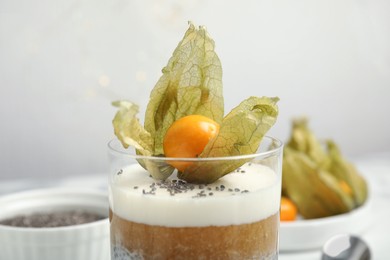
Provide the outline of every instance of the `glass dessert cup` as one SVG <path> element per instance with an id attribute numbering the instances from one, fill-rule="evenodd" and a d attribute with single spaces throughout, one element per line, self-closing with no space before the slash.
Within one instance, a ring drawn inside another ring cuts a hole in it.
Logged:
<path id="1" fill-rule="evenodd" d="M 140 156 L 122 147 L 121 143 L 115 139 L 108 144 L 111 167 L 109 189 L 111 247 L 112 260 L 125 259 L 278 259 L 279 210 L 280 204 L 283 143 L 279 140 L 269 137 L 264 137 L 257 152 L 249 155 L 213 158 L 173 158 Z M 154 180 L 139 162 L 145 165 L 152 161 L 154 165 L 185 164 L 206 164 L 210 166 L 237 163 L 242 166 L 210 184 L 202 184 L 188 183 L 179 179 L 175 171 L 166 181 Z"/>

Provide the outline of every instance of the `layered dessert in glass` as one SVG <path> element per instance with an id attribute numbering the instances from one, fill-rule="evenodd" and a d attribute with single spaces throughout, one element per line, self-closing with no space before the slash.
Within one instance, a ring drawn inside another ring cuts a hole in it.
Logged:
<path id="1" fill-rule="evenodd" d="M 110 146 L 111 162 L 113 166 L 110 182 L 109 194 L 110 200 L 110 216 L 112 255 L 112 259 L 277 259 L 279 215 L 281 184 L 281 159 L 282 147 L 279 141 L 268 137 L 263 139 L 263 146 L 268 150 L 247 156 L 250 160 L 231 173 L 224 176 L 211 184 L 198 184 L 188 183 L 179 179 L 174 173 L 167 179 L 163 181 L 154 180 L 148 173 L 136 160 L 139 156 L 126 153 L 117 140 L 111 141 Z M 238 157 L 214 159 L 216 160 L 238 160 L 243 158 Z M 156 160 L 162 163 L 168 159 L 155 157 L 147 160 Z M 273 148 L 268 148 L 271 143 Z"/>
<path id="2" fill-rule="evenodd" d="M 162 71 L 162 75 L 151 92 L 143 123 L 137 117 L 139 106 L 130 101 L 122 100 L 112 102 L 118 109 L 113 121 L 115 137 L 109 144 L 109 151 L 111 168 L 109 190 L 111 238 L 111 255 L 113 260 L 130 259 L 278 259 L 278 233 L 281 186 L 282 143 L 276 139 L 266 136 L 267 131 L 275 124 L 278 114 L 277 97 L 264 97 L 250 96 L 225 115 L 222 88 L 222 68 L 212 40 L 203 26 L 197 28 L 192 23 Z"/>

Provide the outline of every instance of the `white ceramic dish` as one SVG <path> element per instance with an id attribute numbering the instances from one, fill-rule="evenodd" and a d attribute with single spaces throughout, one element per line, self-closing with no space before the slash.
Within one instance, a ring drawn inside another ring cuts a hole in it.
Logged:
<path id="1" fill-rule="evenodd" d="M 365 204 L 354 210 L 348 213 L 335 216 L 317 219 L 305 220 L 298 220 L 291 222 L 280 222 L 280 252 L 297 251 L 320 249 L 329 238 L 335 235 L 345 233 L 359 235 L 367 229 L 371 223 L 371 214 L 370 216 L 371 201 L 368 199 Z"/>
<path id="2" fill-rule="evenodd" d="M 9 260 L 50 260 L 54 259 L 59 260 L 108 260 L 110 251 L 109 246 L 109 222 L 107 217 L 105 219 L 85 224 L 64 227 L 44 228 L 25 228 L 0 225 L 0 259 Z M 10 217 L 20 214 L 52 210 L 78 210 L 82 209 L 107 216 L 108 214 L 108 202 L 107 193 L 94 190 L 81 190 L 57 188 L 21 192 L 0 197 L 0 219 L 4 219 Z"/>

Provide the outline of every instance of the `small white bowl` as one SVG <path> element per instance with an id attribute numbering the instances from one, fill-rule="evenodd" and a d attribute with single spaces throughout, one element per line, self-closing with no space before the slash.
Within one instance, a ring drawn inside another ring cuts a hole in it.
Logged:
<path id="1" fill-rule="evenodd" d="M 70 226 L 46 228 L 35 228 L 13 227 L 4 225 L 0 225 L 0 259 L 5 260 L 50 260 L 54 259 L 59 260 L 108 260 L 110 252 L 109 237 L 108 202 L 107 193 L 94 190 L 81 190 L 58 188 L 44 189 L 21 192 L 0 197 L 0 219 L 4 219 L 21 214 L 26 214 L 38 212 L 73 210 L 85 210 L 88 212 L 97 213 L 107 217 L 104 219 L 90 223 Z"/>

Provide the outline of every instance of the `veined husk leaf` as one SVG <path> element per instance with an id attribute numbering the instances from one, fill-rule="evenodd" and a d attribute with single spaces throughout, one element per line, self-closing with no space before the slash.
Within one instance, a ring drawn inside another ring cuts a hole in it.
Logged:
<path id="1" fill-rule="evenodd" d="M 149 132 L 145 130 L 138 120 L 137 116 L 139 109 L 137 105 L 128 101 L 116 101 L 111 104 L 119 108 L 113 120 L 114 132 L 117 137 L 126 149 L 130 146 L 135 148 L 137 154 L 147 156 L 153 156 L 153 140 Z M 153 178 L 162 180 L 167 178 L 173 171 L 175 169 L 162 161 L 152 160 L 137 160 L 145 169 L 149 171 Z"/>
<path id="2" fill-rule="evenodd" d="M 293 120 L 292 125 L 292 130 L 291 137 L 287 145 L 289 147 L 306 154 L 308 156 L 315 162 L 319 165 L 324 168 L 328 167 L 329 162 L 329 158 L 324 149 L 323 145 L 309 128 L 308 125 L 308 120 L 305 118 L 298 118 Z"/>
<path id="3" fill-rule="evenodd" d="M 368 190 L 367 184 L 364 178 L 360 174 L 354 166 L 343 157 L 337 145 L 332 141 L 327 141 L 327 145 L 329 156 L 331 160 L 331 165 L 330 163 L 329 171 L 338 179 L 345 182 L 351 189 L 352 194 L 350 195 L 353 197 L 356 207 L 362 205 L 367 198 Z"/>
<path id="4" fill-rule="evenodd" d="M 242 102 L 227 115 L 223 120 L 218 134 L 215 138 L 210 140 L 199 157 L 202 158 L 233 156 L 252 154 L 256 152 L 263 137 L 266 133 L 275 123 L 278 115 L 278 109 L 277 104 L 278 98 L 258 97 L 250 97 Z M 211 183 L 223 176 L 235 170 L 248 160 L 215 161 L 195 163 L 186 168 L 184 172 L 179 173 L 179 177 L 189 182 L 198 183 Z"/>
<path id="5" fill-rule="evenodd" d="M 114 133 L 121 142 L 124 147 L 127 148 L 131 146 L 137 149 L 140 154 L 149 156 L 153 154 L 153 140 L 149 132 L 148 133 L 140 123 L 137 117 L 139 111 L 139 107 L 135 104 L 131 102 L 127 101 L 116 101 L 111 103 L 114 106 L 119 108 L 113 120 Z"/>
<path id="6" fill-rule="evenodd" d="M 317 218 L 330 216 L 344 213 L 350 211 L 353 207 L 353 202 L 351 198 L 340 189 L 338 180 L 328 172 L 318 167 L 314 161 L 305 154 L 287 147 L 284 149 L 283 176 L 282 186 L 283 185 L 285 194 L 292 199 L 297 206 L 300 214 L 305 218 Z"/>
<path id="7" fill-rule="evenodd" d="M 189 28 L 175 50 L 166 67 L 162 70 L 163 74 L 155 86 L 151 93 L 145 116 L 145 129 L 150 133 L 153 138 L 154 154 L 163 154 L 163 139 L 167 130 L 173 122 L 182 117 L 188 115 L 197 114 L 206 116 L 221 124 L 224 113 L 224 108 L 222 90 L 222 69 L 220 61 L 214 50 L 214 42 L 209 36 L 205 28 L 203 27 L 196 28 L 191 22 Z"/>
<path id="8" fill-rule="evenodd" d="M 297 204 L 300 214 L 307 218 L 325 217 L 347 212 L 363 204 L 367 197 L 367 185 L 365 181 L 352 164 L 347 161 L 342 155 L 336 144 L 330 140 L 326 142 L 320 142 L 309 128 L 306 118 L 298 120 L 294 120 L 291 138 L 285 147 L 284 152 L 282 183 L 283 195 L 289 197 Z"/>

